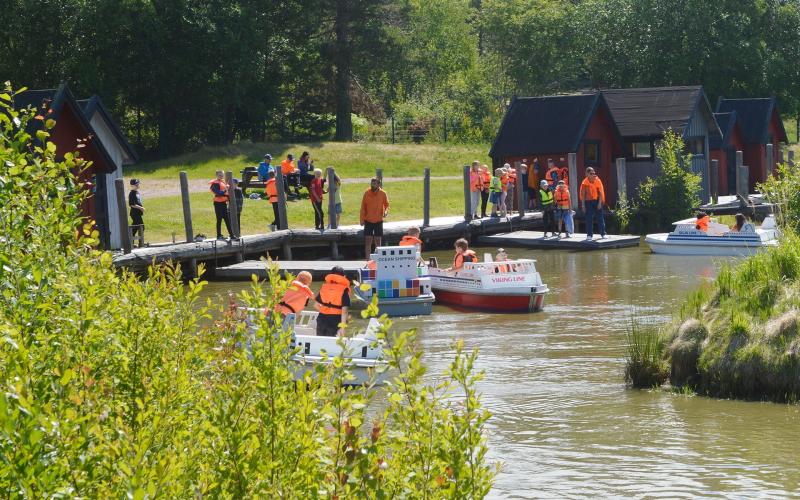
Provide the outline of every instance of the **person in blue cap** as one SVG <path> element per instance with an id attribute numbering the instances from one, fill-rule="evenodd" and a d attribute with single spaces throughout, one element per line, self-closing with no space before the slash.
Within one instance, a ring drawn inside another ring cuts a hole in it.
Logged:
<path id="1" fill-rule="evenodd" d="M 271 154 L 264 154 L 264 160 L 258 165 L 258 177 L 260 181 L 265 182 L 267 181 L 269 177 L 268 175 L 270 171 L 274 172 L 274 168 L 271 164 L 272 157 Z"/>

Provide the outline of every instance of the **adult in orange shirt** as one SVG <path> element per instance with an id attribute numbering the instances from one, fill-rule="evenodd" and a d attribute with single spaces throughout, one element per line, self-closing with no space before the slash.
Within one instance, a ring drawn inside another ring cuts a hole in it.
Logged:
<path id="1" fill-rule="evenodd" d="M 292 154 L 287 154 L 287 158 L 281 162 L 281 171 L 283 178 L 284 191 L 289 198 L 300 198 L 299 188 L 300 186 L 299 179 L 300 181 L 299 173 L 294 163 L 294 158 Z M 294 185 L 294 193 L 291 193 L 289 187 Z"/>
<path id="2" fill-rule="evenodd" d="M 374 242 L 375 247 L 380 246 L 383 233 L 383 220 L 388 215 L 389 207 L 388 197 L 385 191 L 381 189 L 379 178 L 372 178 L 369 189 L 365 191 L 362 200 L 360 212 L 360 224 L 364 226 L 365 244 L 365 256 L 368 260 L 371 254 Z"/>
<path id="3" fill-rule="evenodd" d="M 595 171 L 592 167 L 586 168 L 586 178 L 582 181 L 579 191 L 579 198 L 582 209 L 586 216 L 587 240 L 593 239 L 593 222 L 596 216 L 598 220 L 598 227 L 601 235 L 600 239 L 605 238 L 606 234 L 603 211 L 605 200 L 604 190 L 602 182 L 597 176 Z"/>

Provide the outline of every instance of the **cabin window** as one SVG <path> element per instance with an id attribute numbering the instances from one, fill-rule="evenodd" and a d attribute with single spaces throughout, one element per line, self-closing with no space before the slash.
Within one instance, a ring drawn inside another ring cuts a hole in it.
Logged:
<path id="1" fill-rule="evenodd" d="M 597 166 L 600 162 L 600 143 L 597 141 L 588 142 L 588 140 L 584 145 L 584 161 L 587 166 L 590 165 Z"/>
<path id="2" fill-rule="evenodd" d="M 631 144 L 632 159 L 648 160 L 653 158 L 653 147 L 652 142 L 635 142 Z"/>
<path id="3" fill-rule="evenodd" d="M 700 155 L 704 154 L 705 146 L 705 141 L 704 137 L 693 137 L 686 140 L 686 147 L 687 151 L 693 155 Z"/>

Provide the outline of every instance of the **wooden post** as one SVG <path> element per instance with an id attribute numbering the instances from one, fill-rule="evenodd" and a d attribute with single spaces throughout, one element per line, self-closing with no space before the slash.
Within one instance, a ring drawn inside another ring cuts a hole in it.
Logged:
<path id="1" fill-rule="evenodd" d="M 710 165 L 710 173 L 709 177 L 711 198 L 713 204 L 718 204 L 719 184 L 719 163 L 717 159 L 712 159 Z"/>
<path id="2" fill-rule="evenodd" d="M 568 161 L 569 191 L 573 210 L 577 210 L 578 206 L 578 187 L 579 183 L 577 165 L 577 157 L 576 153 L 568 153 Z"/>
<path id="3" fill-rule="evenodd" d="M 744 202 L 749 202 L 749 168 L 745 165 L 741 165 L 743 166 L 738 167 L 737 174 L 737 192 Z M 738 191 L 738 186 L 742 186 L 744 189 L 742 192 Z"/>
<path id="4" fill-rule="evenodd" d="M 181 194 L 183 209 L 184 222 L 185 228 L 186 242 L 192 242 L 194 238 L 191 213 L 189 192 L 188 181 L 188 177 L 186 171 L 182 171 L 179 173 Z"/>
<path id="5" fill-rule="evenodd" d="M 765 180 L 770 178 L 773 173 L 775 162 L 774 151 L 774 147 L 772 143 L 766 144 L 765 153 L 766 158 L 765 167 Z"/>
<path id="6" fill-rule="evenodd" d="M 781 165 L 785 163 L 785 157 L 784 150 L 781 148 L 779 148 L 778 155 L 779 158 L 778 161 Z"/>
<path id="7" fill-rule="evenodd" d="M 516 196 L 516 200 L 518 208 L 518 213 L 520 218 L 524 217 L 525 209 L 525 200 L 523 200 L 523 196 L 522 175 L 518 170 L 517 174 L 517 178 L 515 186 Z"/>
<path id="8" fill-rule="evenodd" d="M 238 204 L 235 195 L 232 183 L 233 175 L 231 171 L 227 171 L 225 175 L 226 181 L 228 185 L 228 197 L 229 201 L 228 206 L 229 217 L 232 231 L 234 237 L 240 237 L 241 235 L 238 220 Z"/>
<path id="9" fill-rule="evenodd" d="M 617 158 L 616 161 L 617 190 L 617 201 L 623 198 L 627 199 L 627 188 L 626 165 L 626 158 Z"/>
<path id="10" fill-rule="evenodd" d="M 381 168 L 376 168 L 375 177 L 379 180 L 379 184 L 382 189 L 383 177 L 383 172 Z"/>
<path id="11" fill-rule="evenodd" d="M 124 254 L 130 254 L 132 250 L 129 226 L 128 221 L 128 213 L 126 209 L 126 201 L 124 187 L 124 179 L 120 178 L 115 179 L 115 187 L 117 203 L 119 222 L 122 244 Z"/>
<path id="12" fill-rule="evenodd" d="M 278 211 L 280 220 L 278 222 L 278 230 L 288 229 L 288 225 L 286 203 L 286 194 L 284 190 L 283 176 L 281 171 L 280 166 L 276 166 L 275 170 L 277 194 L 278 196 Z"/>
<path id="13" fill-rule="evenodd" d="M 329 198 L 328 203 L 328 207 L 329 225 L 331 229 L 337 229 L 337 226 L 335 208 L 336 203 L 335 198 L 335 193 L 339 189 L 335 182 L 335 169 L 332 167 L 327 167 L 326 171 L 326 175 L 328 183 L 328 194 Z"/>
<path id="14" fill-rule="evenodd" d="M 464 218 L 468 223 L 471 219 L 472 212 L 471 205 L 470 177 L 470 166 L 466 165 L 463 168 L 463 183 L 465 207 Z"/>
<path id="15" fill-rule="evenodd" d="M 423 193 L 423 227 L 428 227 L 430 224 L 430 178 L 431 168 L 424 168 Z"/>
<path id="16" fill-rule="evenodd" d="M 395 144 L 395 124 L 394 115 L 392 115 L 391 118 L 391 143 L 394 144 Z"/>
<path id="17" fill-rule="evenodd" d="M 747 184 L 748 183 L 742 184 L 741 166 L 743 166 L 743 151 L 736 151 L 736 170 L 735 168 L 736 176 L 736 194 L 743 197 L 745 199 L 747 199 L 748 192 L 749 188 Z"/>
<path id="18" fill-rule="evenodd" d="M 788 163 L 790 167 L 795 167 L 794 152 L 793 150 L 789 150 L 788 153 Z"/>

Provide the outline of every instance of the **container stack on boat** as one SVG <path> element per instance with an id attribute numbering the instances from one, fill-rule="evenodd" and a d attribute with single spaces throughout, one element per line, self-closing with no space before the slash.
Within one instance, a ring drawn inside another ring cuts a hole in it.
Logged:
<path id="1" fill-rule="evenodd" d="M 368 303 L 377 295 L 379 312 L 391 316 L 409 316 L 430 314 L 435 297 L 432 291 L 430 278 L 425 276 L 425 267 L 420 265 L 420 257 L 416 247 L 410 246 L 377 247 L 367 266 L 361 270 L 362 283 L 356 283 L 354 288 L 356 296 Z"/>

